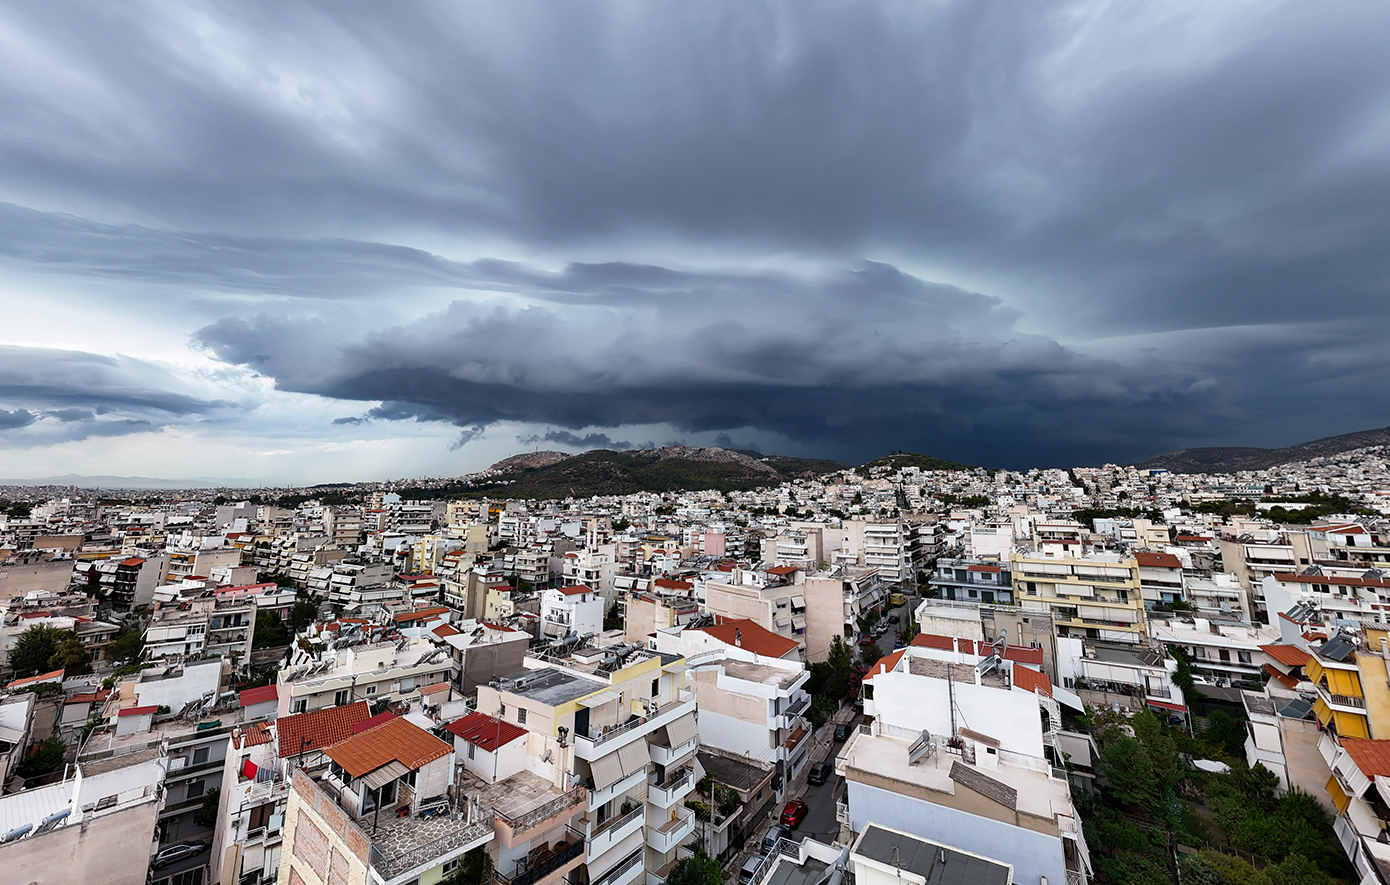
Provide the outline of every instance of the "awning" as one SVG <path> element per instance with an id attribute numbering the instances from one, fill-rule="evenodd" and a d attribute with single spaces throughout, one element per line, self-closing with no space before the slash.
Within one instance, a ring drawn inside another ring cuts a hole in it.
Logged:
<path id="1" fill-rule="evenodd" d="M 778 618 L 775 622 L 776 626 L 780 628 L 784 628 L 790 626 L 791 622 L 790 618 Z"/>
<path id="2" fill-rule="evenodd" d="M 792 620 L 792 625 L 795 630 L 804 630 L 806 626 L 806 618 L 801 615 L 793 615 Z"/>
<path id="3" fill-rule="evenodd" d="M 646 740 L 638 740 L 621 747 L 616 755 L 619 759 L 624 777 L 629 776 L 639 771 L 645 771 L 650 761 L 650 756 Z"/>
<path id="4" fill-rule="evenodd" d="M 617 701 L 620 697 L 619 693 L 608 690 L 587 698 L 582 699 L 578 701 L 579 705 L 583 707 L 590 708 L 601 706 L 611 701 Z"/>
<path id="5" fill-rule="evenodd" d="M 398 761 L 394 760 L 366 775 L 363 780 L 370 789 L 377 790 L 389 782 L 409 774 L 410 769 Z"/>
<path id="6" fill-rule="evenodd" d="M 1182 713 L 1188 713 L 1188 708 L 1183 705 L 1150 699 L 1145 702 L 1150 706 Z"/>
<path id="7" fill-rule="evenodd" d="M 623 770 L 617 754 L 610 754 L 591 761 L 590 766 L 595 788 L 602 791 L 623 779 Z"/>
<path id="8" fill-rule="evenodd" d="M 697 736 L 698 732 L 694 713 L 688 713 L 668 724 L 666 728 L 669 745 L 672 749 L 686 744 Z"/>
<path id="9" fill-rule="evenodd" d="M 791 604 L 793 608 L 805 609 L 805 601 L 803 596 L 793 596 L 791 599 Z"/>
<path id="10" fill-rule="evenodd" d="M 1351 798 L 1342 788 L 1335 775 L 1331 775 L 1325 785 L 1325 789 L 1339 813 L 1345 813 Z"/>

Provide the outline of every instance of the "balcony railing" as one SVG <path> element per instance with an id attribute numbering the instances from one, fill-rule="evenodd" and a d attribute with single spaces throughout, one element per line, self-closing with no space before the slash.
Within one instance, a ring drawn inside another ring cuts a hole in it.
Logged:
<path id="1" fill-rule="evenodd" d="M 530 862 L 518 862 L 516 871 L 509 877 L 498 872 L 494 873 L 495 880 L 503 885 L 533 885 L 584 854 L 585 846 L 583 834 L 566 826 L 566 832 L 572 839 L 557 851 Z"/>
<path id="2" fill-rule="evenodd" d="M 616 818 L 611 818 L 603 823 L 589 828 L 588 842 L 590 860 L 594 859 L 613 846 L 618 840 L 619 834 L 623 834 L 623 830 L 634 822 L 645 817 L 645 807 L 641 804 L 637 804 L 632 810 Z"/>
<path id="3" fill-rule="evenodd" d="M 639 847 L 636 851 L 622 861 L 618 865 L 598 879 L 592 881 L 589 885 L 611 885 L 619 881 L 634 868 L 641 867 L 644 859 L 645 849 Z"/>
<path id="4" fill-rule="evenodd" d="M 513 819 L 502 813 L 497 813 L 497 818 L 509 826 L 514 834 L 522 833 L 576 806 L 587 803 L 589 793 L 582 787 L 575 787 L 558 797 Z"/>
<path id="5" fill-rule="evenodd" d="M 491 811 L 485 811 L 479 818 L 434 841 L 420 846 L 394 858 L 389 858 L 376 844 L 370 845 L 370 863 L 381 875 L 384 880 L 389 880 L 442 856 L 449 852 L 490 837 L 494 831 L 495 819 Z"/>
<path id="6" fill-rule="evenodd" d="M 654 799 L 664 807 L 675 801 L 683 790 L 689 790 L 693 785 L 693 772 L 691 768 L 683 768 L 677 773 L 668 777 L 664 783 L 659 784 L 655 783 L 649 784 L 649 795 L 655 793 Z"/>
<path id="7" fill-rule="evenodd" d="M 1365 703 L 1364 699 L 1358 697 L 1329 693 L 1331 703 L 1363 709 L 1365 708 Z"/>

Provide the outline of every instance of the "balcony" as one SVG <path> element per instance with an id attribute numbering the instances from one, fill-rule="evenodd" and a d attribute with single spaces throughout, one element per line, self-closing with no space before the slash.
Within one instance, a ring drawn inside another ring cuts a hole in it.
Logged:
<path id="1" fill-rule="evenodd" d="M 512 817 L 500 811 L 496 812 L 499 828 L 499 837 L 504 845 L 509 847 L 529 839 L 531 835 L 539 829 L 547 829 L 558 820 L 567 820 L 575 814 L 580 806 L 587 806 L 588 792 L 582 787 L 577 787 Z"/>
<path id="2" fill-rule="evenodd" d="M 595 735 L 589 736 L 575 735 L 575 756 L 588 762 L 604 756 L 637 739 L 643 738 L 685 714 L 695 710 L 694 693 L 683 689 L 679 694 L 678 700 L 662 705 L 651 715 L 635 718 Z"/>
<path id="3" fill-rule="evenodd" d="M 566 841 L 557 848 L 552 845 L 547 845 L 533 852 L 524 860 L 518 862 L 512 876 L 507 876 L 495 871 L 494 878 L 499 885 L 535 885 L 550 876 L 560 874 L 578 865 L 586 850 L 583 834 L 566 826 L 564 836 Z"/>
<path id="4" fill-rule="evenodd" d="M 682 744 L 672 748 L 659 744 L 650 744 L 649 749 L 651 758 L 656 763 L 664 767 L 668 767 L 674 765 L 694 751 L 698 747 L 699 741 L 698 736 Z"/>
<path id="5" fill-rule="evenodd" d="M 609 801 L 626 792 L 646 780 L 648 772 L 644 769 L 639 769 L 632 774 L 603 790 L 590 790 L 588 809 L 592 811 Z"/>
<path id="6" fill-rule="evenodd" d="M 428 818 L 383 818 L 379 823 L 369 853 L 369 862 L 377 877 L 388 885 L 408 881 L 430 867 L 443 863 L 491 840 L 496 832 L 493 814 L 482 809 L 470 809 L 469 820 L 459 821 L 452 815 L 438 815 Z"/>
<path id="7" fill-rule="evenodd" d="M 1342 695 L 1340 694 L 1327 693 L 1328 702 L 1332 705 L 1338 705 L 1361 710 L 1365 710 L 1365 700 L 1359 697 Z"/>
<path id="8" fill-rule="evenodd" d="M 647 872 L 646 877 L 646 885 L 665 885 L 666 881 L 669 877 L 679 859 L 672 859 L 672 860 L 654 872 Z"/>
<path id="9" fill-rule="evenodd" d="M 661 855 L 667 854 L 677 847 L 694 832 L 695 820 L 693 810 L 682 807 L 672 812 L 672 817 L 659 827 L 647 826 L 646 831 L 646 844 Z"/>
<path id="10" fill-rule="evenodd" d="M 669 774 L 664 783 L 649 783 L 648 788 L 648 802 L 662 809 L 670 807 L 690 793 L 694 786 L 695 779 L 692 768 L 683 768 L 673 774 Z"/>
<path id="11" fill-rule="evenodd" d="M 586 862 L 592 863 L 604 853 L 639 829 L 645 821 L 645 807 L 639 803 L 630 812 L 596 825 L 591 822 L 588 825 L 588 849 Z"/>
<path id="12" fill-rule="evenodd" d="M 644 862 L 645 849 L 639 847 L 638 849 L 597 880 L 593 880 L 589 885 L 630 885 L 640 877 L 644 869 Z"/>

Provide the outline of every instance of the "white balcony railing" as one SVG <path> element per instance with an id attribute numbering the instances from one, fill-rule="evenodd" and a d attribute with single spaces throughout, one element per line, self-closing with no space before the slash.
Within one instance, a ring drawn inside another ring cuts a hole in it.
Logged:
<path id="1" fill-rule="evenodd" d="M 659 827 L 648 826 L 646 830 L 646 843 L 652 849 L 664 855 L 676 848 L 693 833 L 695 821 L 693 810 L 683 807 L 672 812 L 672 817 Z"/>

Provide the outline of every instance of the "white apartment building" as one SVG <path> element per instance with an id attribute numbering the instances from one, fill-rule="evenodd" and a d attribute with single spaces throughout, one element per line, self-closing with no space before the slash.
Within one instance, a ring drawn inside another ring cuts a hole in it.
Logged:
<path id="1" fill-rule="evenodd" d="M 603 630 L 604 602 L 593 588 L 580 584 L 557 588 L 548 588 L 541 593 L 540 622 L 540 637 L 553 639 L 576 636 L 596 635 Z"/>
<path id="2" fill-rule="evenodd" d="M 309 652 L 294 644 L 290 663 L 277 674 L 279 718 L 333 706 L 342 706 L 361 700 L 375 702 L 388 699 L 408 702 L 418 697 L 419 687 L 450 681 L 453 665 L 449 651 L 428 640 L 403 637 L 365 643 L 354 637 L 350 628 L 335 633 L 308 634 Z"/>
<path id="3" fill-rule="evenodd" d="M 325 590 L 330 602 L 347 612 L 355 612 L 374 605 L 384 606 L 404 600 L 404 588 L 395 582 L 393 568 L 387 563 L 365 563 L 339 562 L 329 568 Z M 316 589 L 314 579 L 317 575 L 311 572 L 310 589 Z"/>

